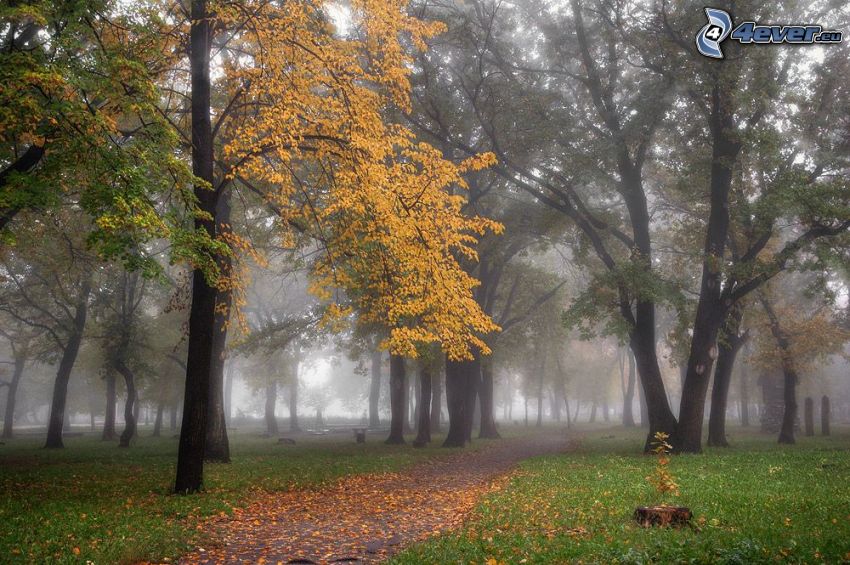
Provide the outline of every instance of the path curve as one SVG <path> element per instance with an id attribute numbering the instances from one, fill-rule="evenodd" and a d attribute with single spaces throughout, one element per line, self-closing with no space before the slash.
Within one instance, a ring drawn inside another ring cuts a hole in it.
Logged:
<path id="1" fill-rule="evenodd" d="M 497 441 L 479 451 L 463 451 L 414 465 L 401 472 L 349 476 L 326 487 L 291 491 L 266 495 L 227 518 L 214 518 L 206 527 L 212 528 L 223 543 L 219 547 L 195 551 L 179 560 L 184 564 L 235 563 L 371 563 L 381 561 L 412 543 L 458 527 L 482 495 L 498 488 L 505 483 L 513 466 L 520 461 L 534 456 L 565 451 L 569 448 L 568 439 L 562 430 L 550 430 L 536 435 Z"/>

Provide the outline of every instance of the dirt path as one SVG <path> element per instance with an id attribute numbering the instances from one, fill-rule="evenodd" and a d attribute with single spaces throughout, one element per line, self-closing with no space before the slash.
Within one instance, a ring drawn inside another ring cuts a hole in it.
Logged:
<path id="1" fill-rule="evenodd" d="M 568 442 L 564 432 L 550 432 L 524 438 L 498 441 L 480 451 L 458 453 L 416 465 L 402 472 L 348 477 L 328 487 L 267 495 L 227 518 L 217 519 L 207 526 L 213 528 L 224 542 L 221 547 L 197 551 L 182 558 L 180 563 L 356 563 L 381 561 L 411 543 L 457 527 L 482 495 L 504 484 L 512 467 L 518 462 L 529 457 L 567 450 Z"/>

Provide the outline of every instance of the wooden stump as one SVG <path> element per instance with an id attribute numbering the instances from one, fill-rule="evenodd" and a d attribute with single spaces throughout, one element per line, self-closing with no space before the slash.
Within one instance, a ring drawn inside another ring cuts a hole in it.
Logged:
<path id="1" fill-rule="evenodd" d="M 683 527 L 689 525 L 692 517 L 691 511 L 686 507 L 660 506 L 654 506 L 650 507 L 636 507 L 633 517 L 642 527 L 654 527 L 658 526 L 669 527 Z"/>

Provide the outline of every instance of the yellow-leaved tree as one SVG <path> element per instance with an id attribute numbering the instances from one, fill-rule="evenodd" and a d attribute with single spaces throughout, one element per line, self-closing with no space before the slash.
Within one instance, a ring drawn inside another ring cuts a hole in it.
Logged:
<path id="1" fill-rule="evenodd" d="M 486 153 L 455 165 L 436 149 L 417 140 L 398 118 L 409 109 L 411 50 L 426 48 L 425 40 L 442 29 L 408 15 L 407 1 L 354 0 L 344 4 L 311 0 L 219 2 L 192 0 L 190 50 L 193 158 L 195 174 L 202 180 L 195 191 L 208 218 L 199 219 L 198 225 L 229 245 L 230 255 L 216 260 L 222 269 L 215 281 L 195 265 L 184 416 L 176 490 L 183 493 L 201 488 L 206 403 L 207 377 L 203 372 L 220 332 L 204 332 L 203 326 L 214 318 L 212 311 L 231 301 L 220 296 L 238 289 L 238 251 L 250 250 L 250 244 L 229 221 L 229 193 L 251 194 L 277 213 L 283 245 L 316 244 L 312 291 L 329 301 L 328 319 L 335 323 L 349 319 L 355 310 L 363 321 L 382 323 L 390 332 L 383 345 L 397 356 L 413 357 L 422 344 L 439 343 L 452 359 L 469 358 L 474 348 L 488 352 L 481 335 L 498 329 L 472 298 L 477 281 L 461 267 L 460 261 L 476 261 L 475 243 L 486 230 L 499 231 L 502 226 L 485 218 L 464 216 L 463 173 L 488 166 L 494 158 Z"/>

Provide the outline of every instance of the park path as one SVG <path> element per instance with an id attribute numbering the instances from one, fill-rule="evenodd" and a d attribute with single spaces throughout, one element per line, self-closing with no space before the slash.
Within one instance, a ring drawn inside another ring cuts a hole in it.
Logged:
<path id="1" fill-rule="evenodd" d="M 401 472 L 349 476 L 329 486 L 265 495 L 227 518 L 217 518 L 207 524 L 223 543 L 217 547 L 196 551 L 180 559 L 183 564 L 219 563 L 373 563 L 381 561 L 412 543 L 458 527 L 482 495 L 502 487 L 516 463 L 529 457 L 568 450 L 569 442 L 563 431 L 550 430 L 539 434 L 497 441 L 478 451 L 462 451 L 416 464 Z"/>

